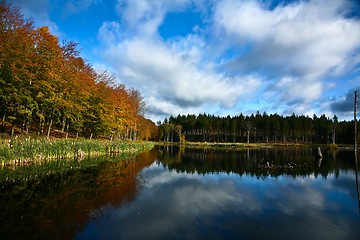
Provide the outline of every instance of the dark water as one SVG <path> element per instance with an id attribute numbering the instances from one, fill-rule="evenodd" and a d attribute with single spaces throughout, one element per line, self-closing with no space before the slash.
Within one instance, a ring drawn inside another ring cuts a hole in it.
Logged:
<path id="1" fill-rule="evenodd" d="M 106 162 L 96 166 L 78 170 L 71 170 L 57 174 L 48 174 L 40 178 L 31 179 L 25 182 L 18 177 L 3 179 L 1 183 L 0 239 L 7 239 L 360 239 L 360 219 L 355 170 L 354 152 L 350 151 L 329 152 L 324 149 L 322 161 L 315 158 L 315 149 L 270 149 L 233 151 L 229 150 L 194 149 L 181 149 L 174 147 L 156 149 L 141 155 L 135 160 Z"/>

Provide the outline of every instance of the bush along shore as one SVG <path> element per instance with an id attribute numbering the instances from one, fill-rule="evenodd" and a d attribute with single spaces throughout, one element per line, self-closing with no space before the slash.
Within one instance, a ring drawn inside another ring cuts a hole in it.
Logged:
<path id="1" fill-rule="evenodd" d="M 67 160 L 74 159 L 81 160 L 88 157 L 93 157 L 106 155 L 125 154 L 134 154 L 145 150 L 149 150 L 155 145 L 151 142 L 125 141 L 91 140 L 85 139 L 54 139 L 50 140 L 46 139 L 16 138 L 6 140 L 2 140 L 0 143 L 0 161 L 2 167 L 30 164 L 37 164 L 53 160 Z"/>

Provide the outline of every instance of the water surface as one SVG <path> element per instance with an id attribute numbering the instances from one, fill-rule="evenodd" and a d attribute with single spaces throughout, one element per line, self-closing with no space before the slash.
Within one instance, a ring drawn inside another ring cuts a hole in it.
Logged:
<path id="1" fill-rule="evenodd" d="M 186 149 L 174 147 L 156 149 L 141 156 L 136 160 L 117 162 L 108 162 L 96 167 L 51 177 L 31 186 L 14 186 L 9 184 L 2 188 L 1 197 L 7 200 L 0 207 L 7 209 L 1 216 L 2 226 L 8 237 L 21 239 L 25 236 L 33 238 L 118 239 L 360 239 L 360 218 L 355 175 L 354 153 L 350 151 L 329 152 L 325 150 L 323 160 L 316 159 L 314 149 L 250 149 L 241 151 L 205 149 Z"/>

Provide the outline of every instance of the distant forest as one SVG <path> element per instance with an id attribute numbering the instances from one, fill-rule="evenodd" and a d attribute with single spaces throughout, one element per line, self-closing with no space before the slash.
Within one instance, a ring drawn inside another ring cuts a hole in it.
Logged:
<path id="1" fill-rule="evenodd" d="M 264 142 L 290 142 L 307 143 L 330 144 L 354 144 L 354 121 L 343 121 L 339 122 L 337 117 L 329 118 L 324 115 L 319 117 L 315 115 L 312 117 L 300 115 L 283 116 L 276 114 L 258 113 L 248 116 L 243 115 L 222 117 L 207 114 L 191 115 L 179 115 L 175 117 L 172 116 L 161 124 L 159 137 L 165 141 L 215 142 L 241 142 L 245 143 Z"/>
<path id="2" fill-rule="evenodd" d="M 18 9 L 2 0 L 0 0 L 0 128 L 0 132 L 7 132 L 12 135 L 17 131 L 25 135 L 31 132 L 50 136 L 54 128 L 65 137 L 69 134 L 75 136 L 79 135 L 88 137 L 105 136 L 123 139 L 153 139 L 157 133 L 157 127 L 153 122 L 142 117 L 146 106 L 138 90 L 126 88 L 123 84 L 117 84 L 115 77 L 105 72 L 98 72 L 83 59 L 77 49 L 77 44 L 73 42 L 64 42 L 60 44 L 57 37 L 51 34 L 46 26 L 35 28 L 32 19 L 25 19 Z"/>

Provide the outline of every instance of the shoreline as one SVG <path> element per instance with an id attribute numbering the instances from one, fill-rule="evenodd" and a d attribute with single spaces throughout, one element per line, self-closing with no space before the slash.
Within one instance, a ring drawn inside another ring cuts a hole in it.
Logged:
<path id="1" fill-rule="evenodd" d="M 0 159 L 1 167 L 18 166 L 35 164 L 39 164 L 50 161 L 62 161 L 81 160 L 90 157 L 109 156 L 127 154 L 134 154 L 145 150 L 149 150 L 153 148 L 155 144 L 153 142 L 143 141 L 112 141 L 92 139 L 39 139 L 23 138 L 15 139 L 0 140 Z"/>
<path id="2" fill-rule="evenodd" d="M 278 142 L 260 143 L 247 143 L 215 142 L 187 142 L 183 143 L 175 142 L 157 142 L 154 144 L 161 146 L 165 146 L 169 145 L 189 147 L 198 148 L 226 148 L 237 149 L 242 150 L 240 149 L 255 148 L 271 148 L 282 147 L 286 148 L 297 147 L 316 148 L 318 147 L 326 149 L 339 150 L 351 150 L 355 147 L 353 145 L 339 144 L 326 144 L 304 143 L 294 143 L 290 142 L 282 143 Z"/>

